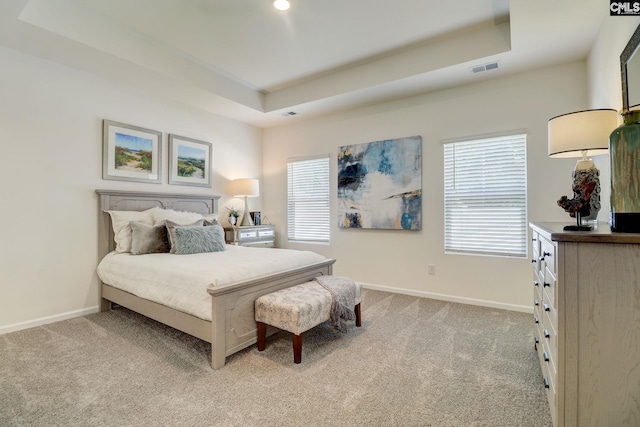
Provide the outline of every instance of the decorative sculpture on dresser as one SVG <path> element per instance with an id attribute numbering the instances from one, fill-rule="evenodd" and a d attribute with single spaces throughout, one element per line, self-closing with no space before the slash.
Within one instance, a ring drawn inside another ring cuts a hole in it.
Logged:
<path id="1" fill-rule="evenodd" d="M 573 199 L 570 199 L 566 196 L 562 196 L 556 203 L 572 216 L 577 219 L 577 223 L 580 224 L 580 218 L 585 218 L 591 216 L 591 209 L 595 201 L 598 209 L 600 204 L 599 197 L 594 197 L 594 191 L 597 188 L 599 179 L 599 170 L 594 168 L 592 169 L 582 169 L 573 171 Z"/>

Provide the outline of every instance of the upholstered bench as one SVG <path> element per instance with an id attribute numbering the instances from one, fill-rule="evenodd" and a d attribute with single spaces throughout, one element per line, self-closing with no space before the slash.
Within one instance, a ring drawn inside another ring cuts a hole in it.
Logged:
<path id="1" fill-rule="evenodd" d="M 260 352 L 266 348 L 266 330 L 269 325 L 292 333 L 292 341 L 294 356 L 294 363 L 300 363 L 302 351 L 302 333 L 330 319 L 332 299 L 332 293 L 315 281 L 311 281 L 293 287 L 287 288 L 259 297 L 255 302 L 255 319 L 257 323 L 258 338 L 257 345 Z M 361 307 L 362 293 L 360 284 L 356 284 L 355 304 L 354 309 L 356 317 L 355 322 L 356 326 L 361 327 Z"/>

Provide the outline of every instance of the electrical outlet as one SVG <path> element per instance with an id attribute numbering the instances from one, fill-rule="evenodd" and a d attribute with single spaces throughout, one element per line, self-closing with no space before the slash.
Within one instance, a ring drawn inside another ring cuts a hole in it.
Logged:
<path id="1" fill-rule="evenodd" d="M 428 267 L 428 274 L 430 275 L 434 275 L 436 274 L 436 270 L 435 265 L 429 264 Z"/>

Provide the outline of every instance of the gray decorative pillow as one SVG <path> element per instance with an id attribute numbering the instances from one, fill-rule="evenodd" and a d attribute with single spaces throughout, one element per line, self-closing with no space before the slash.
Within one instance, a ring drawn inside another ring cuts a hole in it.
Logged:
<path id="1" fill-rule="evenodd" d="M 184 227 L 178 226 L 174 228 L 174 242 L 171 249 L 172 253 L 179 254 L 194 254 L 199 253 L 224 251 L 226 247 L 224 239 L 224 231 L 220 225 L 203 227 Z"/>
<path id="2" fill-rule="evenodd" d="M 206 227 L 207 226 L 220 225 L 219 221 L 217 218 L 207 219 L 205 217 L 204 222 L 204 224 L 202 224 Z"/>
<path id="3" fill-rule="evenodd" d="M 132 231 L 131 252 L 134 255 L 169 252 L 169 245 L 167 233 L 167 228 L 164 220 L 154 225 L 150 225 L 137 221 L 131 221 L 130 226 Z"/>
<path id="4" fill-rule="evenodd" d="M 184 225 L 174 222 L 170 220 L 165 220 L 169 239 L 170 253 L 175 253 L 174 247 L 175 243 L 175 227 L 202 227 L 205 220 L 201 219 L 193 223 Z"/>

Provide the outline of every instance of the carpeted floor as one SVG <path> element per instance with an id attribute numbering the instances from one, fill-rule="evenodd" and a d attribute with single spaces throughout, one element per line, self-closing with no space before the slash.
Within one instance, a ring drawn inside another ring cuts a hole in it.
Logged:
<path id="1" fill-rule="evenodd" d="M 339 334 L 326 323 L 303 334 L 302 364 L 294 365 L 289 334 L 282 332 L 267 339 L 267 350 L 259 353 L 254 345 L 228 358 L 225 368 L 215 371 L 209 367 L 210 345 L 122 308 L 0 336 L 0 426 L 357 426 L 551 426 L 551 420 L 538 362 L 533 347 L 532 315 L 368 290 L 363 303 L 363 327 L 350 326 L 348 334 Z"/>

